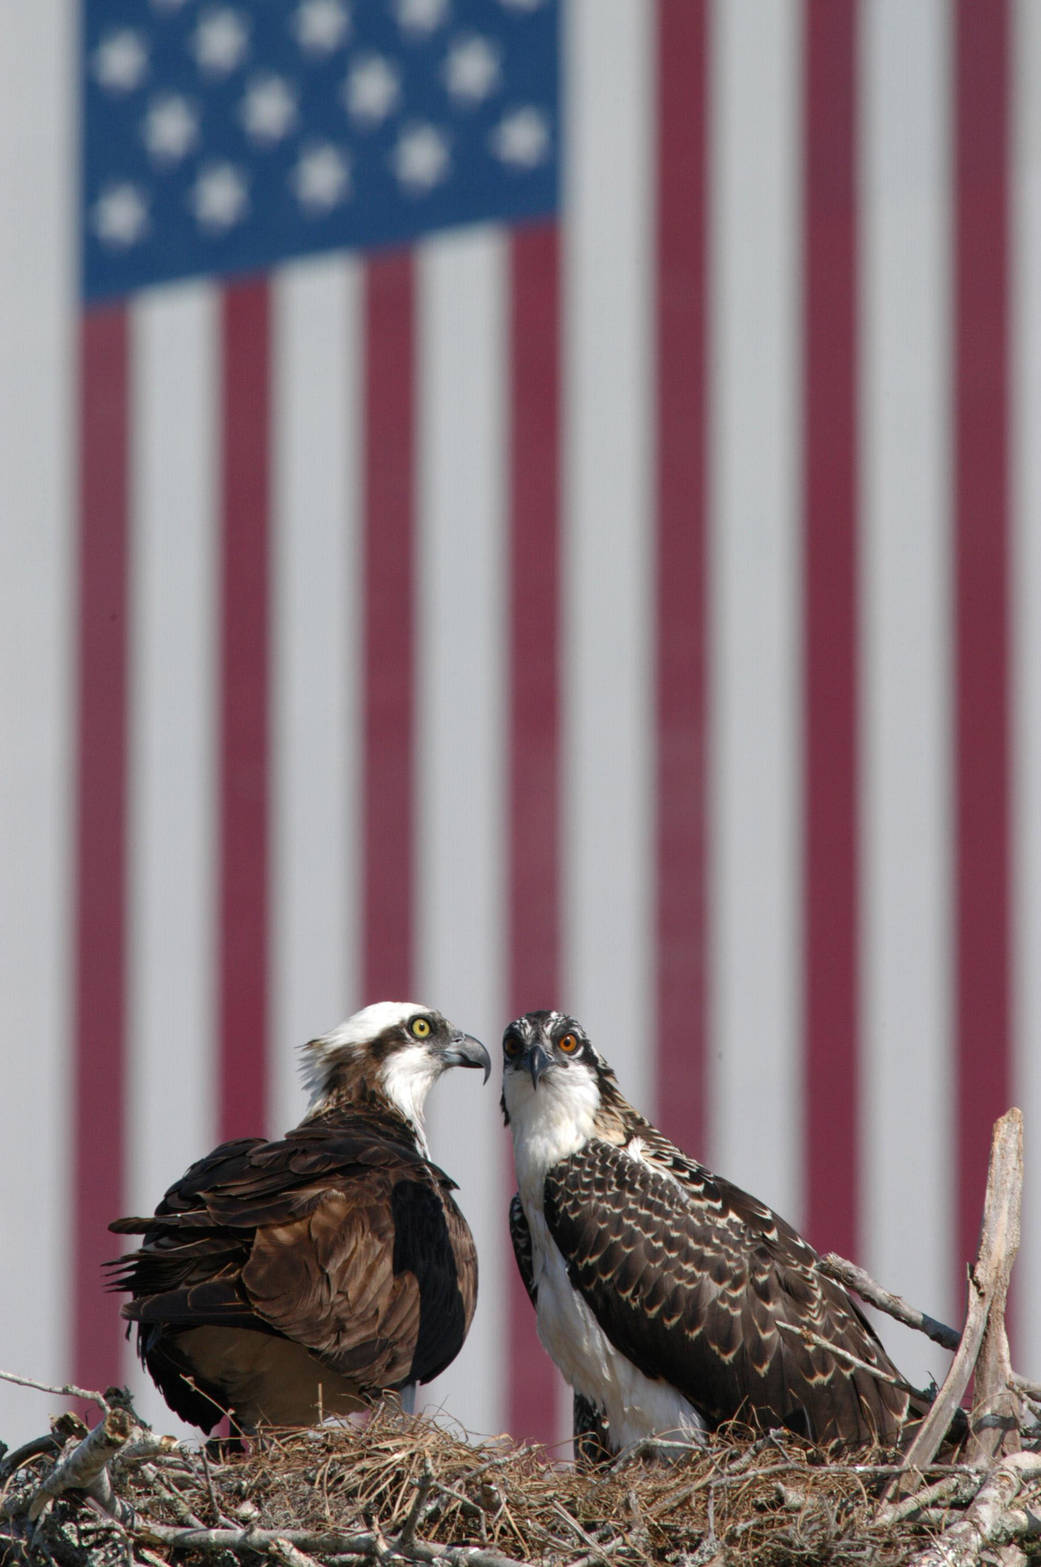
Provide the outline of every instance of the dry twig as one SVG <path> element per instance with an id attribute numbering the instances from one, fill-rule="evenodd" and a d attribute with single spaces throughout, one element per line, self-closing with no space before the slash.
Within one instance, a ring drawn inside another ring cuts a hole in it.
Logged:
<path id="1" fill-rule="evenodd" d="M 28 1509 L 29 1520 L 36 1520 L 53 1499 L 69 1489 L 89 1491 L 100 1479 L 110 1461 L 126 1443 L 136 1427 L 128 1412 L 118 1407 L 108 1408 L 103 1420 L 59 1462 L 33 1496 Z"/>
<path id="2" fill-rule="evenodd" d="M 866 1271 L 835 1253 L 828 1253 L 821 1260 L 821 1271 L 850 1289 L 864 1300 L 905 1325 L 928 1336 L 944 1348 L 953 1351 L 957 1349 L 961 1335 L 954 1329 L 914 1307 L 900 1296 L 889 1291 L 872 1279 Z"/>
<path id="3" fill-rule="evenodd" d="M 1010 1455 L 994 1467 L 982 1483 L 975 1499 L 964 1516 L 950 1526 L 938 1540 L 914 1557 L 911 1567 L 970 1567 L 979 1560 L 982 1551 L 990 1542 L 1010 1538 L 1009 1506 L 1027 1480 L 1041 1476 L 1041 1454 L 1018 1452 Z"/>

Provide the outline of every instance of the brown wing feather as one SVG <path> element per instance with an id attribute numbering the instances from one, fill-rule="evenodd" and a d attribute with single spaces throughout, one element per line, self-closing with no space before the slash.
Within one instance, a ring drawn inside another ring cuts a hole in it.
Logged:
<path id="1" fill-rule="evenodd" d="M 583 1295 L 610 1341 L 648 1376 L 665 1379 L 681 1390 L 712 1425 L 737 1417 L 757 1424 L 784 1424 L 816 1440 L 894 1441 L 908 1410 L 909 1392 L 899 1377 L 869 1325 L 842 1288 L 819 1271 L 817 1253 L 768 1207 L 694 1163 L 647 1127 L 646 1163 L 607 1143 L 595 1141 L 549 1170 L 544 1191 L 547 1223 L 568 1264 L 570 1281 Z M 879 1371 L 878 1377 L 802 1335 L 813 1334 Z"/>
<path id="2" fill-rule="evenodd" d="M 375 1387 L 391 1387 L 409 1380 L 419 1330 L 420 1290 L 413 1272 L 393 1272 L 394 1239 L 389 1179 L 368 1179 L 362 1192 L 335 1190 L 325 1192 L 310 1213 L 300 1219 L 258 1228 L 248 1262 L 241 1272 L 242 1284 L 254 1311 L 285 1336 L 311 1349 L 332 1369 Z"/>
<path id="3" fill-rule="evenodd" d="M 306 1123 L 274 1143 L 252 1138 L 223 1145 L 195 1164 L 168 1191 L 152 1217 L 115 1221 L 112 1231 L 144 1235 L 141 1249 L 111 1264 L 110 1287 L 131 1293 L 122 1314 L 139 1325 L 138 1350 L 173 1407 L 206 1429 L 213 1423 L 214 1401 L 227 1403 L 220 1386 L 205 1386 L 201 1402 L 190 1386 L 185 1331 L 199 1327 L 234 1328 L 291 1340 L 316 1356 L 316 1376 L 323 1366 L 349 1377 L 362 1393 L 432 1378 L 458 1354 L 473 1315 L 477 1285 L 476 1256 L 468 1226 L 451 1197 L 453 1182 L 424 1158 L 402 1130 L 363 1110 L 335 1121 Z"/>

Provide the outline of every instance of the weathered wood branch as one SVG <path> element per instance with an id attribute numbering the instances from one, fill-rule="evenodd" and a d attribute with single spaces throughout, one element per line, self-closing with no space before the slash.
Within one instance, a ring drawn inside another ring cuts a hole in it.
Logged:
<path id="1" fill-rule="evenodd" d="M 142 1521 L 132 1532 L 137 1539 L 165 1544 L 173 1549 L 241 1553 L 269 1553 L 273 1546 L 283 1543 L 305 1555 L 338 1556 L 360 1560 L 405 1561 L 420 1563 L 450 1563 L 454 1567 L 525 1567 L 522 1563 L 492 1550 L 467 1546 L 453 1546 L 415 1539 L 406 1546 L 400 1540 L 386 1539 L 374 1532 L 346 1535 L 330 1531 L 319 1533 L 303 1530 L 244 1528 L 180 1529 Z"/>
<path id="2" fill-rule="evenodd" d="M 862 1268 L 835 1253 L 828 1253 L 821 1260 L 821 1271 L 850 1289 L 864 1300 L 903 1324 L 926 1335 L 946 1349 L 953 1351 L 959 1347 L 960 1335 L 957 1331 L 913 1306 L 902 1297 L 885 1289 Z"/>
<path id="3" fill-rule="evenodd" d="M 105 1411 L 111 1406 L 105 1396 L 95 1391 L 83 1389 L 73 1384 L 53 1385 L 0 1369 L 0 1380 L 62 1397 L 74 1398 L 93 1403 Z"/>
<path id="4" fill-rule="evenodd" d="M 960 1342 L 942 1387 L 903 1459 L 906 1471 L 920 1471 L 930 1463 L 951 1425 L 975 1369 L 992 1311 L 996 1309 L 997 1321 L 1003 1334 L 1003 1315 L 1009 1275 L 1019 1240 L 1019 1213 L 1022 1179 L 1022 1117 L 1019 1109 L 1012 1109 L 996 1123 L 993 1136 L 979 1251 L 975 1265 L 969 1270 L 968 1308 Z M 890 1490 L 890 1495 L 900 1488 L 899 1479 Z M 986 1448 L 976 1449 L 981 1457 Z M 1007 1360 L 1007 1341 L 1003 1351 Z"/>
<path id="5" fill-rule="evenodd" d="M 911 1567 L 973 1567 L 986 1545 L 1012 1538 L 1010 1505 L 1026 1481 L 1041 1476 L 1041 1453 L 1016 1452 L 999 1462 L 987 1476 L 966 1513 L 926 1549 L 913 1558 Z M 1028 1530 L 1027 1515 L 1024 1515 L 1024 1533 Z"/>
<path id="6" fill-rule="evenodd" d="M 983 1466 L 1001 1452 L 1014 1452 L 1020 1448 L 1017 1399 L 1009 1384 L 1012 1371 L 1005 1322 L 1005 1311 L 1011 1272 L 1020 1245 L 1023 1172 L 1023 1121 L 1021 1112 L 1013 1107 L 995 1126 L 980 1245 L 974 1272 L 980 1289 L 987 1299 L 986 1324 L 975 1373 L 969 1458 Z"/>
<path id="7" fill-rule="evenodd" d="M 29 1520 L 36 1520 L 53 1499 L 72 1488 L 90 1493 L 98 1484 L 112 1458 L 121 1450 L 138 1427 L 126 1410 L 115 1407 L 107 1410 L 103 1419 L 60 1461 L 33 1495 L 28 1508 Z M 110 1484 L 97 1499 L 104 1505 L 109 1500 Z"/>

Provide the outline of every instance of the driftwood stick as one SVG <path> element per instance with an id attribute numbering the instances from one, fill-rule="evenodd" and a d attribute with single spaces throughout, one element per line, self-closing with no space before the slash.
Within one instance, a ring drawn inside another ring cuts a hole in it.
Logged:
<path id="1" fill-rule="evenodd" d="M 902 1297 L 887 1290 L 868 1275 L 866 1271 L 835 1253 L 828 1253 L 821 1260 L 821 1271 L 850 1289 L 864 1300 L 905 1325 L 923 1333 L 947 1350 L 956 1351 L 961 1336 L 956 1330 L 911 1305 Z"/>
<path id="2" fill-rule="evenodd" d="M 1004 1318 L 1011 1271 L 1019 1248 L 1023 1169 L 1023 1120 L 1021 1110 L 1012 1107 L 997 1123 L 994 1135 L 980 1244 L 975 1271 L 988 1301 L 986 1325 L 975 1374 L 969 1458 L 983 1467 L 1002 1451 L 1013 1452 L 1020 1448 L 1016 1398 L 1008 1383 L 1012 1372 Z"/>
<path id="3" fill-rule="evenodd" d="M 249 1552 L 268 1552 L 275 1542 L 282 1542 L 302 1553 L 323 1559 L 334 1555 L 359 1559 L 373 1559 L 382 1551 L 389 1557 L 421 1563 L 450 1563 L 452 1567 L 525 1567 L 513 1559 L 496 1552 L 474 1547 L 452 1546 L 425 1541 L 413 1541 L 406 1549 L 399 1549 L 400 1542 L 382 1539 L 372 1532 L 353 1535 L 281 1529 L 180 1529 L 141 1521 L 134 1532 L 139 1539 L 156 1541 L 179 1550 Z"/>
<path id="4" fill-rule="evenodd" d="M 948 1474 L 933 1484 L 916 1491 L 893 1504 L 882 1508 L 875 1521 L 880 1527 L 892 1527 L 913 1516 L 919 1515 L 927 1509 L 941 1502 L 947 1504 L 968 1502 L 978 1491 L 981 1480 L 977 1472 L 965 1471 L 959 1474 Z"/>
<path id="5" fill-rule="evenodd" d="M 72 1384 L 53 1385 L 0 1369 L 0 1380 L 58 1396 L 79 1399 L 95 1404 L 105 1411 L 110 1407 L 109 1402 L 103 1395 L 95 1391 L 86 1390 Z"/>
<path id="6" fill-rule="evenodd" d="M 870 1364 L 821 1335 L 798 1324 L 779 1321 L 776 1327 L 797 1335 L 806 1343 L 827 1349 L 834 1356 L 855 1369 L 862 1370 L 879 1382 L 890 1384 L 899 1388 L 904 1388 L 908 1385 L 904 1379 L 893 1375 L 876 1366 Z"/>
<path id="7" fill-rule="evenodd" d="M 117 1407 L 108 1410 L 105 1416 L 71 1452 L 58 1463 L 31 1499 L 28 1510 L 29 1520 L 36 1520 L 55 1497 L 70 1489 L 89 1490 L 101 1477 L 111 1459 L 120 1451 L 137 1428 L 127 1411 Z"/>
<path id="8" fill-rule="evenodd" d="M 286 1537 L 278 1537 L 272 1541 L 268 1548 L 268 1553 L 284 1567 L 318 1567 L 315 1558 L 305 1553 L 296 1547 Z"/>
<path id="9" fill-rule="evenodd" d="M 192 1463 L 197 1455 L 195 1450 L 171 1436 L 144 1430 L 138 1427 L 113 1460 L 113 1467 L 118 1470 L 132 1463 L 148 1461 L 159 1458 L 164 1460 L 174 1456 L 180 1456 Z"/>
<path id="10" fill-rule="evenodd" d="M 1009 1374 L 1009 1385 L 1031 1402 L 1037 1404 L 1041 1404 L 1041 1384 L 1035 1384 L 1014 1371 Z"/>
<path id="11" fill-rule="evenodd" d="M 1010 1455 L 997 1464 L 984 1480 L 967 1513 L 949 1528 L 924 1551 L 914 1557 L 910 1567 L 970 1567 L 977 1562 L 984 1547 L 993 1542 L 1011 1537 L 1009 1511 L 1010 1505 L 1026 1481 L 1041 1476 L 1041 1453 L 1019 1452 Z"/>
<path id="12" fill-rule="evenodd" d="M 960 1343 L 942 1386 L 903 1459 L 906 1471 L 921 1471 L 931 1462 L 955 1415 L 974 1370 L 985 1333 L 992 1303 L 994 1285 L 1001 1267 L 1001 1247 L 1011 1235 L 1009 1204 L 1017 1199 L 1013 1186 L 1016 1146 L 1019 1150 L 1019 1167 L 1021 1172 L 1022 1115 L 1012 1110 L 996 1124 L 992 1144 L 980 1248 L 976 1264 L 969 1271 L 968 1306 Z M 889 1488 L 884 1500 L 892 1500 L 900 1485 L 898 1478 Z"/>

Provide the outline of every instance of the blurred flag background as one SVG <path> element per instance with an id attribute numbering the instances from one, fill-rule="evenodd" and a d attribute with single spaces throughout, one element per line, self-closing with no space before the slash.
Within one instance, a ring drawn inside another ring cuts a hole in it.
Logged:
<path id="1" fill-rule="evenodd" d="M 3 1204 L 0 1366 L 45 1380 L 141 1384 L 99 1272 L 112 1216 L 150 1210 L 170 1180 L 220 1138 L 292 1125 L 302 1111 L 293 1048 L 372 999 L 416 999 L 439 1007 L 495 1050 L 505 1021 L 521 1010 L 558 1004 L 578 1014 L 634 1099 L 684 1145 L 933 1314 L 960 1321 L 993 1119 L 1013 1102 L 1025 1108 L 1028 1169 L 1013 1353 L 1024 1374 L 1041 1374 L 1041 5 L 1022 0 L 155 0 L 40 0 L 8 10 L 0 44 L 0 752 L 0 1184 Z M 467 1348 L 427 1396 L 471 1428 L 552 1439 L 567 1427 L 567 1400 L 534 1335 L 505 1234 L 511 1162 L 494 1095 L 453 1075 L 435 1093 L 430 1131 L 477 1233 L 483 1277 Z M 0 1436 L 35 1435 L 52 1400 L 0 1383 Z M 915 1375 L 944 1362 L 888 1326 L 893 1351 Z M 141 1387 L 141 1409 L 174 1430 L 157 1396 Z"/>

